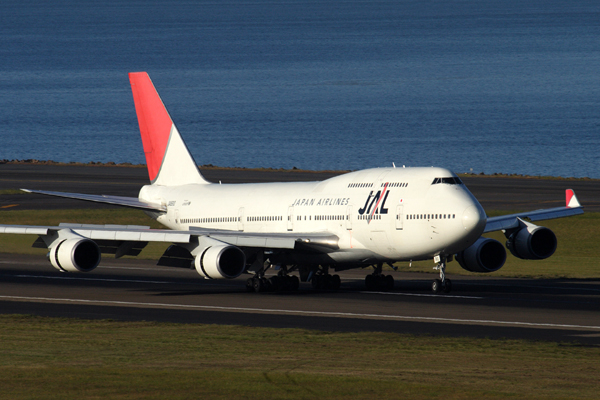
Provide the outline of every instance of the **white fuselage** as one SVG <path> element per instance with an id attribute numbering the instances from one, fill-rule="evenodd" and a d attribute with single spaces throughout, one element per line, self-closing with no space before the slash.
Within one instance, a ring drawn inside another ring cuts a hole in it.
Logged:
<path id="1" fill-rule="evenodd" d="M 349 263 L 363 262 L 369 259 L 380 261 L 394 261 L 427 259 L 439 255 L 452 255 L 468 247 L 480 237 L 486 224 L 486 215 L 480 204 L 464 185 L 448 169 L 434 168 L 382 168 L 357 171 L 319 182 L 238 184 L 193 184 L 178 186 L 144 186 L 140 192 L 140 199 L 164 204 L 168 211 L 156 219 L 170 229 L 185 230 L 196 227 L 234 231 L 267 233 L 329 233 L 337 236 L 339 249 L 328 256 L 336 262 Z"/>

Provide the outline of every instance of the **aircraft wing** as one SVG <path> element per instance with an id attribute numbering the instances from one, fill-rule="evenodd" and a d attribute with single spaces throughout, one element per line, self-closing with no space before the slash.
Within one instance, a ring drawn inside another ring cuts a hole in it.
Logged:
<path id="1" fill-rule="evenodd" d="M 71 193 L 39 190 L 21 189 L 23 191 L 31 193 L 60 197 L 95 202 L 103 203 L 140 209 L 147 210 L 165 212 L 167 211 L 166 206 L 160 204 L 143 201 L 133 197 L 110 196 L 106 195 L 95 195 L 75 193 Z"/>
<path id="2" fill-rule="evenodd" d="M 519 227 L 520 225 L 519 219 L 527 219 L 531 221 L 545 220 L 566 217 L 581 214 L 584 212 L 582 207 L 577 198 L 573 190 L 567 188 L 566 193 L 566 206 L 548 209 L 544 209 L 501 216 L 488 218 L 484 233 L 501 230 L 508 230 Z"/>
<path id="3" fill-rule="evenodd" d="M 102 225 L 62 223 L 56 226 L 0 225 L 0 233 L 21 234 L 34 234 L 42 236 L 49 236 L 62 231 L 67 231 L 78 236 L 96 241 L 133 242 L 160 242 L 184 244 L 189 243 L 195 237 L 210 237 L 219 241 L 240 247 L 255 247 L 275 249 L 295 249 L 302 248 L 308 250 L 325 252 L 338 249 L 338 237 L 327 232 L 317 233 L 253 233 L 237 231 L 219 230 L 211 230 L 199 228 L 193 228 L 189 230 L 150 229 L 150 227 L 133 225 Z"/>

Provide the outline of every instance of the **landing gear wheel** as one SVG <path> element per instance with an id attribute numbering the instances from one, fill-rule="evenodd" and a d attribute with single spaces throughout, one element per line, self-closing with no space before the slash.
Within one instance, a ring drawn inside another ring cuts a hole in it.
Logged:
<path id="1" fill-rule="evenodd" d="M 452 283 L 450 279 L 445 279 L 443 290 L 444 293 L 450 293 L 452 289 Z"/>
<path id="2" fill-rule="evenodd" d="M 295 291 L 297 291 L 299 288 L 300 281 L 298 277 L 294 275 L 290 275 L 292 276 L 289 276 L 290 284 L 290 290 Z"/>
<path id="3" fill-rule="evenodd" d="M 438 293 L 441 291 L 442 287 L 442 283 L 440 279 L 435 279 L 432 283 L 431 287 L 433 292 L 434 293 Z"/>
<path id="4" fill-rule="evenodd" d="M 386 275 L 383 281 L 385 290 L 388 291 L 390 291 L 394 289 L 394 281 L 393 276 L 389 275 Z"/>
<path id="5" fill-rule="evenodd" d="M 322 274 L 324 275 L 318 274 L 320 275 L 314 275 L 311 280 L 312 285 L 313 289 L 320 291 L 321 290 L 338 290 L 340 286 L 341 282 L 339 275 Z"/>
<path id="6" fill-rule="evenodd" d="M 270 285 L 273 290 L 274 291 L 278 291 L 282 289 L 283 289 L 284 283 L 283 279 L 281 277 L 277 276 L 273 276 L 269 278 Z"/>
<path id="7" fill-rule="evenodd" d="M 337 291 L 340 287 L 341 283 L 341 279 L 339 275 L 336 274 L 331 277 L 331 281 L 330 282 L 331 286 L 331 290 Z"/>
<path id="8" fill-rule="evenodd" d="M 250 292 L 254 291 L 254 278 L 248 278 L 246 281 L 246 289 L 249 293 Z"/>
<path id="9" fill-rule="evenodd" d="M 260 292 L 264 291 L 265 287 L 264 288 L 263 282 L 261 278 L 254 278 L 253 281 L 253 288 L 256 293 L 260 293 Z"/>
<path id="10" fill-rule="evenodd" d="M 393 276 L 389 275 L 380 275 L 372 274 L 366 276 L 365 281 L 365 286 L 368 291 L 388 291 L 393 290 L 394 286 L 394 280 Z"/>

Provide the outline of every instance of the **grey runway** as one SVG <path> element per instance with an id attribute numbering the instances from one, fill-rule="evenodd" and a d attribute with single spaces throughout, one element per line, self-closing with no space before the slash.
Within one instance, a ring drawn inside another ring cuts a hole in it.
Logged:
<path id="1" fill-rule="evenodd" d="M 334 331 L 378 331 L 438 335 L 568 341 L 600 346 L 600 282 L 596 280 L 539 280 L 452 276 L 454 285 L 451 295 L 432 295 L 429 290 L 433 274 L 393 273 L 398 286 L 391 292 L 368 292 L 364 290 L 364 278 L 371 270 L 354 270 L 342 273 L 342 289 L 337 292 L 315 292 L 305 283 L 296 293 L 246 293 L 244 278 L 222 281 L 204 281 L 194 271 L 159 267 L 149 260 L 115 260 L 105 256 L 98 269 L 86 274 L 62 274 L 54 270 L 43 256 L 0 254 L 0 313 L 21 313 L 52 316 L 128 320 L 150 320 L 183 323 L 207 323 L 315 329 Z M 145 168 L 130 168 L 101 166 L 47 166 L 3 164 L 0 168 L 0 190 L 24 188 L 129 196 L 136 196 L 140 187 L 148 182 Z M 600 188 L 596 181 L 582 180 L 570 181 L 512 178 L 470 177 L 463 180 L 486 209 L 509 210 L 547 208 L 564 204 L 564 188 L 573 188 L 588 211 L 599 211 Z M 326 179 L 336 173 L 296 172 L 206 169 L 202 172 L 210 181 L 227 183 Z M 33 195 L 0 194 L 0 210 L 96 208 L 97 204 Z"/>
<path id="2" fill-rule="evenodd" d="M 20 164 L 0 164 L 0 191 L 20 188 L 137 197 L 140 188 L 149 182 L 146 169 L 141 167 L 83 166 Z M 600 183 L 596 180 L 561 180 L 503 177 L 474 176 L 461 178 L 486 210 L 502 210 L 506 211 L 525 210 L 563 206 L 565 201 L 565 189 L 569 188 L 574 189 L 580 201 L 588 212 L 600 212 Z M 339 174 L 339 172 L 286 171 L 270 170 L 222 169 L 208 168 L 202 170 L 202 174 L 211 182 L 240 183 L 290 181 L 310 181 L 323 180 Z M 10 209 L 50 209 L 95 208 L 108 206 L 72 200 L 53 198 L 40 195 L 16 195 L 0 193 L 0 207 L 11 205 Z"/>
<path id="3" fill-rule="evenodd" d="M 369 292 L 364 290 L 363 280 L 366 271 L 349 271 L 342 273 L 342 288 L 337 292 L 316 292 L 307 284 L 303 284 L 297 293 L 246 293 L 244 277 L 225 281 L 209 281 L 200 279 L 194 271 L 153 266 L 150 260 L 116 260 L 106 258 L 95 271 L 85 274 L 65 274 L 55 271 L 42 257 L 2 254 L 0 258 L 0 312 L 49 316 L 125 320 L 144 320 L 183 323 L 234 324 L 265 327 L 314 329 L 330 331 L 382 331 L 417 334 L 562 341 L 600 346 L 600 282 L 581 280 L 543 280 L 455 277 L 452 295 L 431 295 L 429 289 L 430 275 L 414 273 L 393 273 L 398 286 L 392 292 Z"/>

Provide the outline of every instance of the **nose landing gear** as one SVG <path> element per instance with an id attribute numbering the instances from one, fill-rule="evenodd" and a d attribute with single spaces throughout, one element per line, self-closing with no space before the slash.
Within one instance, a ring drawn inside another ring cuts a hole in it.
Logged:
<path id="1" fill-rule="evenodd" d="M 438 292 L 450 293 L 452 288 L 452 284 L 451 280 L 445 277 L 445 273 L 446 263 L 450 261 L 449 257 L 439 255 L 439 256 L 434 257 L 434 260 L 437 264 L 434 270 L 439 270 L 440 278 L 433 281 L 431 286 L 433 293 L 440 293 Z"/>

